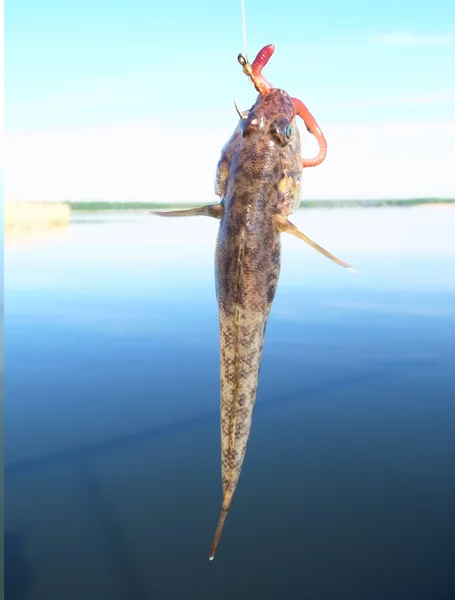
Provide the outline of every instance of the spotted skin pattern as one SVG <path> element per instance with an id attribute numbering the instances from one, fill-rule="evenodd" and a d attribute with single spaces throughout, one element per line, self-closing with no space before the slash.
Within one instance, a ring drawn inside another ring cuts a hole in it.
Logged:
<path id="1" fill-rule="evenodd" d="M 294 107 L 290 98 L 283 90 L 274 90 L 265 96 L 259 96 L 243 125 L 244 136 L 240 130 L 223 150 L 217 174 L 217 190 L 222 197 L 224 212 L 220 224 L 216 249 L 216 285 L 219 313 L 220 341 L 222 479 L 223 498 L 222 517 L 227 513 L 239 478 L 250 432 L 267 320 L 277 287 L 280 269 L 280 235 L 274 220 L 275 213 L 287 214 L 295 206 L 301 172 L 300 143 L 298 131 L 294 122 Z M 292 143 L 286 139 L 285 130 L 289 124 L 293 129 L 291 135 Z M 271 134 L 271 129 L 277 130 L 276 141 Z"/>
<path id="2" fill-rule="evenodd" d="M 222 507 L 209 558 L 213 559 L 241 472 L 251 428 L 267 321 L 278 283 L 281 257 L 280 232 L 287 232 L 300 238 L 342 266 L 349 267 L 308 238 L 288 221 L 287 217 L 298 208 L 300 181 L 303 166 L 317 166 L 325 158 L 326 145 L 322 133 L 308 110 L 304 108 L 312 120 L 304 121 L 308 128 L 320 133 L 320 153 L 316 159 L 302 160 L 300 138 L 295 116 L 302 116 L 301 102 L 291 97 L 284 91 L 272 87 L 260 73 L 274 49 L 271 44 L 261 50 L 252 66 L 239 60 L 260 93 L 251 109 L 240 114 L 240 119 L 231 137 L 222 150 L 216 171 L 215 192 L 221 199 L 220 203 L 193 209 L 153 213 L 162 216 L 206 215 L 220 219 L 215 258 L 216 288 L 219 316 L 220 346 L 220 387 L 222 487 Z"/>

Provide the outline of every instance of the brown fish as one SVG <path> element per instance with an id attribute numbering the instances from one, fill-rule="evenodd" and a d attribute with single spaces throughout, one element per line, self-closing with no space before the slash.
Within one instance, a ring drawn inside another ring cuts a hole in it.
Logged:
<path id="1" fill-rule="evenodd" d="M 240 475 L 251 427 L 267 320 L 277 287 L 280 269 L 280 232 L 287 232 L 298 237 L 338 264 L 351 268 L 312 241 L 288 220 L 287 216 L 296 210 L 300 202 L 299 191 L 303 166 L 315 166 L 324 160 L 326 153 L 326 142 L 318 125 L 301 101 L 290 97 L 285 91 L 273 88 L 260 73 L 274 51 L 274 45 L 263 47 L 251 66 L 243 55 L 239 55 L 238 60 L 260 94 L 250 111 L 239 112 L 240 120 L 231 137 L 224 147 L 217 167 L 215 191 L 221 199 L 220 203 L 187 210 L 179 210 L 153 213 L 162 216 L 206 215 L 220 219 L 216 250 L 216 289 L 219 311 L 220 347 L 222 499 L 221 513 L 210 553 L 210 561 L 214 558 L 223 527 Z M 295 120 L 297 115 L 302 117 L 308 130 L 316 136 L 319 144 L 319 153 L 315 158 L 302 160 L 299 132 Z"/>

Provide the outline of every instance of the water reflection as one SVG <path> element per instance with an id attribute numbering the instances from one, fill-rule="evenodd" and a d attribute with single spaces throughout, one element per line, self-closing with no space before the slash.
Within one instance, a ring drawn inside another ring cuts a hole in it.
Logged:
<path id="1" fill-rule="evenodd" d="M 28 596 L 33 580 L 33 575 L 31 566 L 26 557 L 26 541 L 24 535 L 14 533 L 6 528 L 4 531 L 4 554 L 5 558 L 4 567 L 5 571 L 4 591 L 5 597 L 9 600 L 25 600 Z"/>
<path id="2" fill-rule="evenodd" d="M 213 257 L 217 223 L 209 219 L 161 220 L 142 215 L 78 216 L 60 240 L 48 238 L 8 249 L 6 259 L 6 476 L 7 529 L 24 538 L 20 553 L 32 572 L 26 598 L 343 598 L 451 598 L 455 589 L 451 558 L 454 554 L 455 380 L 452 367 L 455 345 L 452 209 L 369 210 L 300 212 L 294 220 L 306 233 L 357 268 L 357 277 L 336 266 L 295 239 L 283 237 L 283 270 L 267 333 L 255 419 L 243 474 L 216 561 L 209 565 L 207 556 L 221 501 L 219 442 L 217 311 L 214 294 Z"/>

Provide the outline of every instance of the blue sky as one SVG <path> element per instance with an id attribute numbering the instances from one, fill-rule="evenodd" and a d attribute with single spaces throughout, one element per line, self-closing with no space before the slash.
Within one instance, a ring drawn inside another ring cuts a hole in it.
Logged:
<path id="1" fill-rule="evenodd" d="M 48 181 L 50 197 L 113 197 L 118 169 L 125 165 L 120 187 L 127 196 L 129 168 L 134 199 L 174 198 L 163 177 L 163 154 L 168 154 L 169 174 L 185 161 L 185 148 L 190 157 L 191 188 L 202 186 L 205 201 L 212 184 L 218 154 L 236 122 L 233 101 L 234 96 L 243 108 L 252 104 L 256 94 L 235 59 L 243 47 L 240 0 L 220 1 L 108 1 L 13 0 L 5 7 L 6 130 L 12 152 L 9 189 L 14 196 L 31 195 L 33 176 L 44 198 Z M 330 150 L 325 169 L 335 177 L 337 188 L 316 188 L 324 174 L 308 175 L 311 197 L 365 195 L 366 186 L 356 189 L 336 180 L 337 154 L 330 156 L 331 142 L 328 132 L 332 129 L 335 145 L 344 156 L 351 153 L 355 139 L 359 144 L 368 133 L 372 147 L 372 165 L 377 160 L 371 140 L 379 132 L 384 154 L 389 150 L 395 124 L 397 138 L 412 126 L 412 146 L 419 140 L 418 129 L 422 124 L 421 142 L 432 157 L 431 125 L 440 126 L 437 148 L 454 153 L 455 93 L 455 2 L 436 0 L 432 4 L 386 0 L 377 4 L 353 1 L 314 3 L 291 0 L 269 1 L 245 0 L 250 60 L 263 45 L 273 42 L 277 49 L 265 72 L 270 82 L 303 99 L 327 135 Z M 83 159 L 87 145 L 98 148 L 98 180 Z M 450 180 L 441 187 L 444 176 L 435 160 L 434 194 L 450 195 Z M 112 148 L 102 147 L 101 137 L 123 146 L 122 153 L 112 156 Z M 25 166 L 32 168 L 27 189 L 19 181 Z M 413 194 L 415 188 L 400 182 L 400 195 Z M 146 175 L 155 169 L 159 186 L 153 185 Z M 182 167 L 182 177 L 189 177 L 188 162 Z M 111 177 L 111 187 L 100 185 L 100 180 Z M 71 148 L 79 142 L 82 150 L 75 156 Z M 177 186 L 176 200 L 184 191 Z M 342 152 L 342 139 L 346 140 L 346 151 Z M 86 174 L 86 186 L 78 181 Z M 384 131 L 390 131 L 390 138 L 384 139 Z M 308 154 L 313 146 L 308 139 Z"/>

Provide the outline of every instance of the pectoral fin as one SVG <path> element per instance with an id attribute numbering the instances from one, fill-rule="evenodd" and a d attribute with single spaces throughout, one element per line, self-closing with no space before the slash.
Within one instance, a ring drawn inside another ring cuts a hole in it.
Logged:
<path id="1" fill-rule="evenodd" d="M 220 220 L 224 212 L 224 205 L 220 203 L 215 203 L 217 204 L 203 206 L 189 209 L 181 209 L 166 211 L 149 211 L 151 214 L 164 217 L 174 217 L 197 216 L 207 216 L 216 218 Z"/>
<path id="2" fill-rule="evenodd" d="M 285 233 L 288 233 L 304 241 L 319 252 L 337 264 L 346 268 L 355 273 L 355 269 L 351 266 L 343 261 L 337 258 L 313 241 L 303 233 L 283 215 L 275 214 L 275 221 L 278 231 Z"/>

